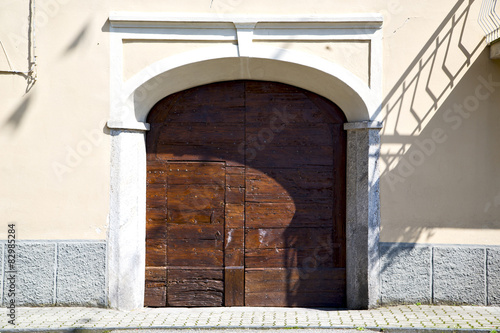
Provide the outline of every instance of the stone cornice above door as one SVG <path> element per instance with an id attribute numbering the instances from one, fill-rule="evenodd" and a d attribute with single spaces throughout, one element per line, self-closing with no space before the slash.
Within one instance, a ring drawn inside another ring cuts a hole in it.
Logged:
<path id="1" fill-rule="evenodd" d="M 110 13 L 109 19 L 111 23 L 111 27 L 118 28 L 132 28 L 140 26 L 158 27 L 171 25 L 176 23 L 183 24 L 193 24 L 195 23 L 211 25 L 215 23 L 270 23 L 295 26 L 298 24 L 309 24 L 313 23 L 324 26 L 332 26 L 350 28 L 367 28 L 378 29 L 382 26 L 383 20 L 382 14 L 374 13 L 352 14 L 327 14 L 319 15 L 315 14 L 293 15 L 267 15 L 269 14 L 255 15 L 233 14 L 229 15 L 223 14 L 179 13 L 157 12 L 121 12 L 115 11 Z"/>
<path id="2" fill-rule="evenodd" d="M 349 121 L 369 120 L 379 111 L 382 93 L 382 15 L 370 13 L 342 15 L 230 15 L 180 13 L 111 12 L 109 17 L 111 37 L 111 104 L 110 127 L 120 124 L 129 124 L 132 130 L 145 127 L 142 123 L 149 110 L 159 98 L 186 88 L 218 81 L 243 79 L 268 80 L 294 85 L 314 92 L 334 101 L 345 111 Z M 179 89 L 172 89 L 170 76 L 162 73 L 189 65 L 192 70 L 205 73 L 195 80 L 183 81 L 187 74 L 175 74 Z M 321 78 L 323 72 L 332 78 L 336 77 L 341 82 L 330 82 Z M 278 61 L 287 66 L 279 69 L 267 60 Z M 155 95 L 158 85 L 165 87 L 160 97 Z M 201 69 L 195 66 L 211 61 L 213 63 Z M 136 108 L 135 116 L 125 111 Z M 308 67 L 320 72 L 313 76 Z M 215 63 L 216 59 L 226 59 L 224 63 Z M 355 96 L 362 96 L 362 100 L 357 100 Z"/>

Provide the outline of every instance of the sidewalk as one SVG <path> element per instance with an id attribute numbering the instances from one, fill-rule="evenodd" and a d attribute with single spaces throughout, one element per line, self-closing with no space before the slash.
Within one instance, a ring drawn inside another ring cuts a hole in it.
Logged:
<path id="1" fill-rule="evenodd" d="M 341 328 L 375 329 L 394 332 L 403 329 L 410 331 L 432 331 L 436 329 L 440 331 L 458 330 L 471 331 L 481 330 L 485 332 L 500 331 L 500 307 L 464 306 L 444 306 L 409 305 L 405 306 L 384 307 L 372 310 L 341 310 L 294 308 L 259 308 L 243 307 L 221 308 L 147 308 L 129 312 L 98 308 L 45 307 L 32 308 L 24 307 L 16 308 L 16 326 L 8 324 L 7 308 L 0 308 L 0 332 L 18 331 L 31 332 L 39 331 L 66 332 L 82 332 L 99 329 L 146 328 Z"/>

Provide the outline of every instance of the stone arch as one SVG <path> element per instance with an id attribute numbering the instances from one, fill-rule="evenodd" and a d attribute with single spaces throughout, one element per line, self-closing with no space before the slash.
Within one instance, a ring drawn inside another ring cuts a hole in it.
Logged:
<path id="1" fill-rule="evenodd" d="M 254 46 L 251 57 L 239 57 L 237 47 L 233 45 L 209 47 L 172 56 L 151 64 L 125 82 L 123 90 L 113 103 L 114 105 L 110 122 L 118 127 L 124 123 L 144 122 L 152 106 L 162 98 L 175 92 L 210 83 L 232 80 L 257 80 L 270 81 L 288 84 L 313 92 L 334 102 L 343 110 L 349 122 L 372 120 L 378 108 L 374 91 L 359 78 L 341 66 L 314 55 L 267 46 Z"/>

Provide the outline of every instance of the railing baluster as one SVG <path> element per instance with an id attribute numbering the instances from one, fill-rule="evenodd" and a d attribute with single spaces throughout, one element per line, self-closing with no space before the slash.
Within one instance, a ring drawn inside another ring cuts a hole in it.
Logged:
<path id="1" fill-rule="evenodd" d="M 483 0 L 480 11 L 478 21 L 479 24 L 485 33 L 487 43 L 490 44 L 494 42 L 500 38 L 500 18 L 496 11 L 497 7 L 497 0 Z"/>

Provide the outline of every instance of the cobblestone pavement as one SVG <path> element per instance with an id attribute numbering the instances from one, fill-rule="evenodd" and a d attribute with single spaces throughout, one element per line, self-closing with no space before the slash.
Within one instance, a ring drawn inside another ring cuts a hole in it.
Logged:
<path id="1" fill-rule="evenodd" d="M 291 330 L 286 328 L 222 328 L 194 328 L 184 329 L 180 328 L 160 329 L 141 328 L 139 333 L 188 333 L 187 330 L 191 333 L 226 333 L 230 332 L 243 333 L 319 333 L 337 333 L 361 333 L 356 329 L 352 328 L 348 329 L 334 328 L 301 328 Z M 137 330 L 119 329 L 121 330 L 114 330 L 105 333 L 138 333 Z M 365 332 L 369 333 L 373 332 Z"/>
<path id="2" fill-rule="evenodd" d="M 440 306 L 408 305 L 404 306 L 383 307 L 371 310 L 346 310 L 291 308 L 260 308 L 242 307 L 220 308 L 148 308 L 132 311 L 122 311 L 98 308 L 44 307 L 24 307 L 16 308 L 16 325 L 8 324 L 7 308 L 0 308 L 0 331 L 35 331 L 43 329 L 61 330 L 80 329 L 159 328 L 359 328 L 375 329 L 404 328 L 471 329 L 479 329 L 487 331 L 500 331 L 500 307 L 464 306 Z"/>

